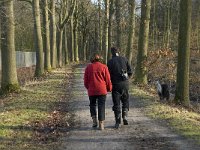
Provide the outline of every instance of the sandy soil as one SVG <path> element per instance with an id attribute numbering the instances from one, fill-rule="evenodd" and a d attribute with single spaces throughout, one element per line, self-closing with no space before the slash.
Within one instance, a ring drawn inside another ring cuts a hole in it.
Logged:
<path id="1" fill-rule="evenodd" d="M 129 125 L 127 126 L 122 125 L 118 130 L 114 128 L 115 121 L 114 120 L 114 115 L 112 109 L 112 103 L 111 94 L 109 93 L 107 97 L 106 106 L 106 111 L 105 130 L 101 131 L 97 129 L 92 129 L 92 120 L 90 116 L 89 109 L 89 102 L 86 89 L 84 87 L 83 82 L 83 78 L 84 66 L 80 66 L 73 70 L 74 75 L 72 83 L 68 88 L 71 95 L 71 99 L 69 101 L 69 110 L 73 115 L 72 120 L 73 118 L 74 125 L 71 129 L 66 136 L 61 139 L 61 143 L 64 143 L 57 149 L 64 150 L 115 150 L 141 150 L 145 149 L 152 150 L 196 150 L 200 149 L 197 145 L 196 147 L 193 142 L 175 133 L 167 127 L 163 126 L 164 122 L 159 122 L 151 119 L 145 116 L 142 111 L 143 109 L 140 103 L 139 99 L 135 98 L 134 95 L 131 95 L 130 100 L 130 108 L 128 120 L 129 120 Z"/>

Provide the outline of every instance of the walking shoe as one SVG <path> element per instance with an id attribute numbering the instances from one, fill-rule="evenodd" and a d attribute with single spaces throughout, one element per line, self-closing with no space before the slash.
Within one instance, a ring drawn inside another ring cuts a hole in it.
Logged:
<path id="1" fill-rule="evenodd" d="M 104 122 L 103 121 L 99 121 L 99 128 L 100 130 L 104 130 Z"/>
<path id="2" fill-rule="evenodd" d="M 124 119 L 123 122 L 124 125 L 128 125 L 128 120 Z"/>
<path id="3" fill-rule="evenodd" d="M 124 125 L 128 125 L 128 119 L 127 121 L 128 111 L 126 110 L 125 109 L 122 113 L 123 123 Z"/>
<path id="4" fill-rule="evenodd" d="M 96 116 L 92 116 L 93 122 L 93 126 L 91 127 L 96 128 L 97 126 L 97 120 Z"/>
<path id="5" fill-rule="evenodd" d="M 116 122 L 115 127 L 117 130 L 120 126 L 120 124 L 118 123 L 117 124 Z"/>

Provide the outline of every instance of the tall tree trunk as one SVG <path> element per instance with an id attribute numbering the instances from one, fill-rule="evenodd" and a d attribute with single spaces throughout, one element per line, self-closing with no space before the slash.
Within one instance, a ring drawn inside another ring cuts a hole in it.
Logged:
<path id="1" fill-rule="evenodd" d="M 102 0 L 98 0 L 98 6 L 99 20 L 99 49 L 100 53 L 102 50 L 102 46 L 103 48 L 102 43 L 102 20 L 101 22 L 102 18 L 102 15 L 101 10 L 102 12 L 101 6 L 102 8 L 101 4 L 102 6 Z"/>
<path id="2" fill-rule="evenodd" d="M 36 64 L 35 77 L 39 77 L 44 74 L 44 63 L 43 48 L 42 35 L 41 30 L 41 26 L 40 13 L 39 0 L 33 0 L 33 5 L 32 3 L 33 7 L 32 5 L 34 20 L 34 30 L 35 40 L 34 44 L 35 43 L 36 59 Z"/>
<path id="3" fill-rule="evenodd" d="M 58 46 L 59 44 L 58 50 L 58 54 L 57 52 L 58 56 L 58 66 L 61 67 L 62 67 L 62 62 L 63 54 L 62 56 L 63 50 L 63 28 L 60 28 L 58 35 L 59 33 L 59 43 Z"/>
<path id="4" fill-rule="evenodd" d="M 2 13 L 3 9 L 1 4 L 0 7 L 0 55 L 1 57 L 2 48 L 1 50 L 2 44 L 1 45 L 2 42 Z M 1 66 L 2 63 L 1 61 L 0 63 L 0 69 L 1 71 L 1 67 L 2 65 Z"/>
<path id="5" fill-rule="evenodd" d="M 110 0 L 109 11 L 109 20 L 108 35 L 108 59 L 112 58 L 111 57 L 111 52 L 109 50 L 111 49 L 112 43 L 112 20 L 114 13 L 114 0 Z"/>
<path id="6" fill-rule="evenodd" d="M 51 0 L 51 13 L 50 17 L 51 21 L 50 20 L 50 25 L 51 29 L 50 27 L 51 33 L 50 31 L 51 35 L 51 66 L 54 70 L 57 66 L 57 54 L 56 39 L 56 25 L 55 10 L 55 0 Z"/>
<path id="7" fill-rule="evenodd" d="M 79 62 L 79 49 L 78 48 L 79 44 L 78 43 L 79 39 L 78 32 L 78 20 L 79 22 L 78 17 L 78 4 L 76 0 L 75 3 L 76 1 L 75 6 L 76 4 L 75 9 L 75 14 L 74 12 L 75 17 L 74 30 L 74 41 L 75 55 L 74 57 L 76 62 Z"/>
<path id="8" fill-rule="evenodd" d="M 95 27 L 94 31 L 95 29 L 94 34 L 95 37 L 91 40 L 93 40 L 94 46 L 93 50 L 91 52 L 93 53 L 98 52 L 98 22 L 93 23 L 96 25 L 94 25 Z"/>
<path id="9" fill-rule="evenodd" d="M 148 41 L 149 35 L 149 28 L 150 16 L 151 0 L 142 0 L 141 16 L 140 29 L 139 33 L 138 50 L 137 58 L 136 71 L 136 79 L 135 77 L 136 82 L 140 83 L 147 84 L 147 69 L 145 65 L 145 64 L 147 60 Z"/>
<path id="10" fill-rule="evenodd" d="M 153 9 L 153 13 L 152 16 L 153 14 L 152 24 L 153 28 L 152 26 L 152 46 L 153 48 L 151 49 L 155 50 L 156 48 L 155 49 L 156 45 L 156 42 L 157 44 L 156 39 L 156 0 L 152 0 Z"/>
<path id="11" fill-rule="evenodd" d="M 75 54 L 74 49 L 74 16 L 72 15 L 70 19 L 70 28 L 71 32 L 70 30 L 71 34 L 71 60 L 73 63 L 75 59 L 74 58 L 74 52 Z"/>
<path id="12" fill-rule="evenodd" d="M 168 49 L 170 46 L 170 42 L 171 28 L 171 13 L 172 1 L 170 0 L 168 1 L 167 12 L 167 22 L 166 33 L 167 31 L 166 36 L 166 48 Z"/>
<path id="13" fill-rule="evenodd" d="M 69 62 L 69 55 L 68 42 L 67 30 L 67 26 L 65 26 L 64 31 L 64 43 L 65 49 L 64 47 L 65 51 L 64 50 L 65 53 L 65 64 L 68 64 Z"/>
<path id="14" fill-rule="evenodd" d="M 15 36 L 14 17 L 13 4 L 13 0 L 8 1 L 4 0 L 2 3 L 2 27 L 2 40 L 3 38 L 2 45 L 2 72 L 1 89 L 5 92 L 11 92 L 17 90 L 19 87 L 17 76 L 16 67 L 16 62 L 15 43 Z"/>
<path id="15" fill-rule="evenodd" d="M 166 26 L 167 22 L 167 12 L 168 11 L 164 10 L 164 15 L 163 22 L 164 26 L 162 32 L 163 32 L 162 41 L 162 47 L 165 48 L 166 48 L 166 32 L 167 34 L 166 30 L 167 24 Z M 166 5 L 165 8 L 163 9 L 166 9 Z"/>
<path id="16" fill-rule="evenodd" d="M 87 45 L 88 41 L 87 41 L 86 37 L 83 37 L 83 42 L 84 40 L 83 47 L 83 60 L 86 61 L 87 59 Z"/>
<path id="17" fill-rule="evenodd" d="M 105 2 L 105 53 L 104 60 L 105 58 L 105 63 L 107 63 L 108 57 L 107 58 L 108 52 L 108 35 L 109 21 L 108 22 L 109 18 L 109 0 L 104 0 Z"/>
<path id="18" fill-rule="evenodd" d="M 200 38 L 199 30 L 200 24 L 200 1 L 198 0 L 196 1 L 198 2 L 196 2 L 198 6 L 197 11 L 197 27 L 196 28 L 197 32 L 196 30 L 197 34 L 196 32 L 197 36 L 197 44 L 196 42 L 197 46 L 197 51 L 199 54 L 200 50 L 200 40 L 199 42 Z"/>
<path id="19" fill-rule="evenodd" d="M 189 74 L 190 54 L 190 41 L 191 21 L 191 0 L 181 0 L 180 3 L 180 17 L 179 28 L 178 55 L 177 75 L 177 81 L 175 97 L 175 101 L 176 103 L 180 103 L 186 106 L 189 106 L 190 101 L 189 100 Z"/>
<path id="20" fill-rule="evenodd" d="M 131 64 L 133 55 L 133 45 L 134 39 L 135 23 L 135 0 L 129 0 L 129 8 L 130 6 L 129 11 L 130 16 L 129 23 L 130 21 L 129 25 L 130 23 L 129 28 L 129 34 L 128 39 L 127 50 L 127 54 L 126 54 L 128 58 L 129 63 Z"/>
<path id="21" fill-rule="evenodd" d="M 116 10 L 116 16 L 117 30 L 116 45 L 120 50 L 121 48 L 121 0 L 115 0 Z"/>
<path id="22" fill-rule="evenodd" d="M 75 26 L 74 33 L 74 46 L 75 50 L 74 48 L 75 52 L 74 55 L 75 53 L 74 57 L 76 62 L 79 62 L 79 54 L 78 41 L 79 39 L 78 34 L 78 30 L 77 26 Z"/>
<path id="23" fill-rule="evenodd" d="M 49 71 L 51 68 L 50 48 L 50 37 L 49 22 L 49 15 L 48 10 L 49 12 L 48 7 L 48 0 L 44 0 L 44 11 L 43 9 L 44 17 L 44 69 L 47 71 Z"/>

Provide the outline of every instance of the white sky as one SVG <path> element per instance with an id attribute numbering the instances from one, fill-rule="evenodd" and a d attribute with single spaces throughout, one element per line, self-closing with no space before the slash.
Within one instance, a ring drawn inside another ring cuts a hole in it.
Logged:
<path id="1" fill-rule="evenodd" d="M 90 0 L 94 3 L 95 3 L 99 0 Z M 137 3 L 140 3 L 141 0 L 136 0 Z"/>

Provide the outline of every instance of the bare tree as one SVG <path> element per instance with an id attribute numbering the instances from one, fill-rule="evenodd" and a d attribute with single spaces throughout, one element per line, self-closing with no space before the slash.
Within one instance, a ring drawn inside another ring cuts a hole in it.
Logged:
<path id="1" fill-rule="evenodd" d="M 150 16 L 151 0 L 142 0 L 141 2 L 142 6 L 141 11 L 140 31 L 139 32 L 138 51 L 137 57 L 136 72 L 136 79 L 135 77 L 136 82 L 140 83 L 147 84 L 147 69 L 145 63 L 147 59 L 148 40 L 149 36 L 149 28 Z"/>
<path id="2" fill-rule="evenodd" d="M 8 0 L 3 0 L 1 3 L 1 10 L 0 10 L 2 21 L 2 64 L 2 71 L 1 90 L 4 92 L 11 92 L 19 89 L 19 85 L 17 77 L 16 67 L 16 63 L 15 44 L 15 32 L 14 17 L 13 4 L 13 0 L 7 1 Z"/>
<path id="3" fill-rule="evenodd" d="M 108 35 L 109 21 L 109 2 L 110 4 L 109 0 L 104 0 L 105 4 L 105 26 L 104 24 L 105 28 L 105 32 L 104 30 L 105 36 L 104 34 L 105 38 L 105 47 L 104 45 L 105 49 L 105 53 L 104 60 L 105 58 L 105 63 L 107 63 L 108 57 Z"/>
<path id="4" fill-rule="evenodd" d="M 34 40 L 36 55 L 36 65 L 35 76 L 38 77 L 39 77 L 44 74 L 44 62 L 43 49 L 43 45 L 41 29 L 40 11 L 39 1 L 40 0 L 34 0 L 32 1 L 32 5 L 34 20 L 34 31 L 35 29 L 34 33 L 35 41 Z"/>
<path id="5" fill-rule="evenodd" d="M 133 45 L 135 26 L 135 0 L 129 0 L 129 12 L 130 12 L 129 16 L 130 14 L 129 18 L 130 16 L 129 23 L 130 21 L 129 25 L 130 23 L 129 28 L 129 33 L 128 40 L 127 49 L 126 53 L 127 51 L 127 55 L 130 65 L 132 61 L 133 51 Z"/>
<path id="6" fill-rule="evenodd" d="M 78 46 L 80 45 L 78 45 L 79 37 L 78 31 L 79 19 L 78 4 L 77 0 L 75 0 L 75 4 L 73 5 L 75 5 L 74 20 L 74 48 L 75 54 L 74 52 L 75 56 L 74 57 L 76 62 L 79 62 L 79 50 Z"/>
<path id="7" fill-rule="evenodd" d="M 51 41 L 50 39 L 51 43 L 50 45 L 51 49 L 51 66 L 54 70 L 57 66 L 57 55 L 56 40 L 56 25 L 55 10 L 55 0 L 51 0 L 51 7 L 50 22 L 50 31 Z"/>
<path id="8" fill-rule="evenodd" d="M 108 22 L 109 20 L 108 33 L 108 49 L 109 51 L 112 45 L 112 37 L 113 33 L 112 29 L 113 25 L 112 22 L 113 22 L 114 8 L 114 0 L 110 0 L 109 9 L 109 18 Z M 111 57 L 111 52 L 108 51 L 108 59 L 112 58 Z"/>
<path id="9" fill-rule="evenodd" d="M 63 50 L 62 46 L 63 44 L 63 31 L 66 24 L 67 24 L 71 17 L 74 13 L 75 8 L 76 4 L 76 0 L 73 0 L 69 2 L 68 0 L 63 0 L 59 2 L 60 6 L 60 8 L 58 12 L 59 17 L 58 26 L 59 39 L 58 52 L 58 63 L 59 67 L 62 67 L 63 54 L 62 56 Z"/>
<path id="10" fill-rule="evenodd" d="M 44 68 L 47 72 L 48 71 L 51 69 L 50 52 L 50 37 L 49 22 L 49 11 L 48 4 L 48 0 L 44 0 L 43 3 L 44 7 L 43 5 L 43 15 L 44 19 L 43 20 L 44 24 L 43 22 L 44 28 Z"/>
<path id="11" fill-rule="evenodd" d="M 102 51 L 102 8 L 101 10 L 102 6 L 102 0 L 98 0 L 98 6 L 99 20 L 99 51 Z"/>
<path id="12" fill-rule="evenodd" d="M 117 32 L 116 43 L 117 47 L 121 49 L 121 44 L 122 46 L 121 41 L 122 37 L 121 39 L 122 35 L 121 28 L 121 2 L 122 4 L 121 0 L 115 0 L 116 14 L 116 18 L 117 28 Z"/>
<path id="13" fill-rule="evenodd" d="M 190 101 L 189 100 L 189 74 L 190 54 L 190 42 L 191 22 L 191 8 L 192 10 L 191 4 L 191 0 L 181 0 L 180 3 L 180 16 L 179 29 L 178 56 L 177 75 L 177 81 L 175 97 L 175 101 L 176 103 L 180 103 L 186 106 L 189 106 Z"/>

